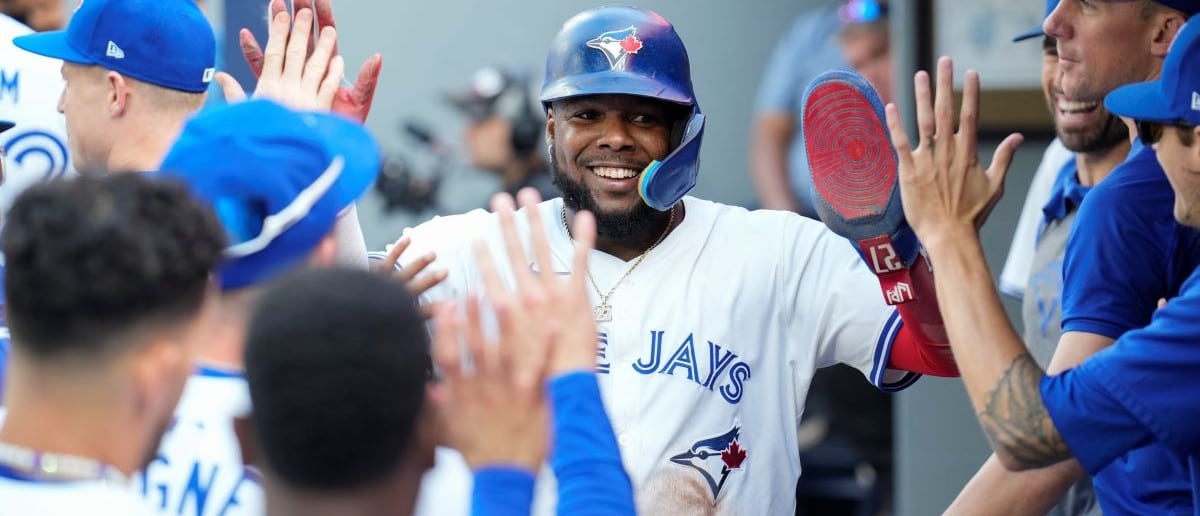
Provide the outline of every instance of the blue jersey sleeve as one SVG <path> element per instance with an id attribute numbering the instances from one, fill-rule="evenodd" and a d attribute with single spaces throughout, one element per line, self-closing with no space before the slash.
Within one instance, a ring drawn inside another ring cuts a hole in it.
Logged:
<path id="1" fill-rule="evenodd" d="M 1118 457 L 1131 450 L 1150 443 L 1153 437 L 1114 396 L 1099 383 L 1094 373 L 1083 365 L 1056 376 L 1045 376 L 1040 387 L 1043 401 L 1057 430 L 1076 458 L 1089 473 L 1095 475 Z"/>
<path id="2" fill-rule="evenodd" d="M 1200 411 L 1200 346 L 1200 320 L 1194 316 L 1200 312 L 1200 269 L 1184 285 L 1183 293 L 1156 312 L 1149 326 L 1125 334 L 1112 346 L 1098 353 L 1078 367 L 1056 377 L 1047 377 L 1042 384 L 1043 399 L 1060 433 L 1080 462 L 1091 472 L 1095 472 L 1130 449 L 1153 442 L 1161 443 L 1174 452 L 1183 455 L 1200 454 L 1200 432 L 1195 432 L 1195 416 Z"/>
<path id="3" fill-rule="evenodd" d="M 478 469 L 474 475 L 474 484 L 472 492 L 472 516 L 528 516 L 531 510 L 535 483 L 535 477 L 531 472 L 515 467 L 492 466 Z"/>
<path id="4" fill-rule="evenodd" d="M 1150 148 L 1131 150 L 1131 158 L 1120 166 L 1103 182 L 1092 189 L 1081 205 L 1065 251 L 1062 302 L 1062 328 L 1064 332 L 1079 331 L 1101 335 L 1114 339 L 1129 330 L 1147 325 L 1159 299 L 1172 296 L 1171 266 L 1179 226 L 1173 218 L 1174 194 Z"/>
<path id="5" fill-rule="evenodd" d="M 573 372 L 552 379 L 549 386 L 555 439 L 551 456 L 551 464 L 558 482 L 558 514 L 575 514 L 636 515 L 631 482 L 622 464 L 617 442 L 602 403 L 596 375 L 592 372 Z"/>

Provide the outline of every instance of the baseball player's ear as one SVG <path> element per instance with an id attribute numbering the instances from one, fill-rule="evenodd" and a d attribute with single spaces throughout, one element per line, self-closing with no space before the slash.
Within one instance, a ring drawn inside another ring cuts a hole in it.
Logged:
<path id="1" fill-rule="evenodd" d="M 105 76 L 108 93 L 107 99 L 109 113 L 113 117 L 120 117 L 125 113 L 130 85 L 122 75 L 116 72 L 108 71 Z"/>
<path id="2" fill-rule="evenodd" d="M 254 425 L 253 414 L 240 417 L 235 417 L 232 422 L 234 432 L 237 438 L 241 452 L 241 457 L 243 465 L 252 467 L 256 467 L 258 454 L 256 443 L 254 437 Z"/>
<path id="3" fill-rule="evenodd" d="M 173 412 L 178 399 L 170 395 L 178 386 L 182 386 L 192 369 L 191 357 L 183 343 L 165 338 L 155 338 L 136 351 L 129 358 L 133 379 L 141 410 L 154 415 Z"/>
<path id="4" fill-rule="evenodd" d="M 554 115 L 553 108 L 547 108 L 546 113 L 547 120 L 546 125 L 545 141 L 549 143 L 553 143 L 554 128 L 554 124 L 555 120 Z"/>
<path id="5" fill-rule="evenodd" d="M 1161 58 L 1165 58 L 1171 45 L 1182 26 L 1187 21 L 1179 12 L 1172 9 L 1159 9 L 1155 14 L 1154 23 L 1155 32 L 1154 37 L 1151 41 L 1151 46 L 1150 50 L 1153 56 Z"/>

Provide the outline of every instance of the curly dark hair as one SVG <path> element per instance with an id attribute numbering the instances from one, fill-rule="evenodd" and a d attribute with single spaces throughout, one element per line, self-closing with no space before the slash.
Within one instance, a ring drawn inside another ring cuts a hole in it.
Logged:
<path id="1" fill-rule="evenodd" d="M 245 357 L 246 374 L 254 413 L 255 436 L 269 470 L 285 483 L 298 488 L 332 491 L 368 486 L 383 480 L 411 452 L 431 366 L 428 337 L 422 316 L 404 285 L 365 271 L 339 269 L 305 270 L 273 287 L 260 300 L 248 330 Z"/>
<path id="2" fill-rule="evenodd" d="M 225 244 L 224 232 L 210 208 L 196 200 L 182 183 L 127 173 L 98 177 L 84 177 L 35 185 L 18 197 L 8 214 L 0 244 L 5 256 L 5 291 L 7 299 L 7 315 L 14 346 L 40 359 L 67 353 L 102 354 L 120 345 L 122 338 L 140 329 L 171 324 L 194 315 L 200 307 Z"/>

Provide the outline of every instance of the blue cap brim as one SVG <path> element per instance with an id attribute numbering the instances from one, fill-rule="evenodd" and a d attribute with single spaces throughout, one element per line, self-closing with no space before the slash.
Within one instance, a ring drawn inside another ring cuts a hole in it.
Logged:
<path id="1" fill-rule="evenodd" d="M 361 125 L 336 115 L 324 114 L 307 114 L 314 122 L 313 128 L 327 144 L 333 155 L 344 157 L 344 169 L 327 194 L 316 204 L 339 213 L 354 204 L 373 184 L 381 168 L 381 152 L 371 138 L 363 138 L 363 129 Z M 289 240 L 293 242 L 307 242 L 312 245 L 291 246 L 274 244 L 255 254 L 223 262 L 220 268 L 220 281 L 222 290 L 228 291 L 267 283 L 293 268 L 311 252 L 336 224 L 335 219 L 329 227 L 294 227 L 288 231 L 304 231 L 306 236 L 292 235 Z"/>
<path id="2" fill-rule="evenodd" d="M 29 52 L 40 55 L 74 63 L 88 65 L 95 64 L 95 62 L 74 49 L 68 44 L 66 31 L 54 31 L 24 35 L 12 39 L 14 45 Z"/>
<path id="3" fill-rule="evenodd" d="M 1174 112 L 1162 94 L 1160 82 L 1152 81 L 1126 85 L 1118 88 L 1111 92 L 1105 97 L 1104 104 L 1106 110 L 1115 115 L 1140 120 L 1158 122 L 1174 122 L 1181 118 L 1179 114 Z"/>
<path id="4" fill-rule="evenodd" d="M 14 127 L 15 125 L 12 121 L 0 120 L 0 133 L 8 130 Z"/>
<path id="5" fill-rule="evenodd" d="M 1037 28 L 1027 31 L 1016 36 L 1012 40 L 1012 42 L 1018 42 L 1034 38 L 1046 36 L 1041 26 L 1037 27 Z"/>

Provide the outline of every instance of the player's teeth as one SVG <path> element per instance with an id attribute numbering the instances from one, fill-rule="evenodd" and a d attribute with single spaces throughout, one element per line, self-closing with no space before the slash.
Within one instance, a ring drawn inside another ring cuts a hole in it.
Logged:
<path id="1" fill-rule="evenodd" d="M 601 177 L 615 179 L 626 179 L 634 177 L 638 174 L 637 170 L 625 168 L 605 167 L 595 167 L 592 171 Z"/>
<path id="2" fill-rule="evenodd" d="M 1060 111 L 1067 112 L 1087 111 L 1092 109 L 1098 105 L 1098 102 L 1084 102 L 1061 100 L 1058 101 L 1058 108 Z"/>

